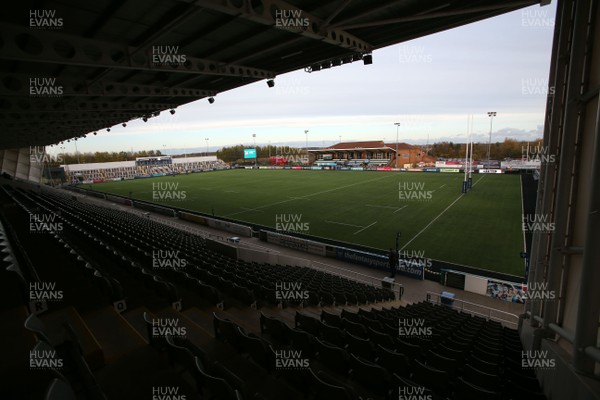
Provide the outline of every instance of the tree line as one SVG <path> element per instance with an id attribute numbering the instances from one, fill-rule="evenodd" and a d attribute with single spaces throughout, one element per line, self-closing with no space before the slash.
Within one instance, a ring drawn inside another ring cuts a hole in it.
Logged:
<path id="1" fill-rule="evenodd" d="M 129 152 L 122 151 L 120 152 L 93 152 L 65 153 L 59 153 L 59 157 L 56 157 L 56 160 L 50 163 L 56 166 L 64 164 L 93 163 L 99 163 L 134 160 L 138 157 L 142 157 L 163 156 L 162 152 L 159 150 L 141 150 L 143 151 Z"/>
<path id="2" fill-rule="evenodd" d="M 296 148 L 288 146 L 278 146 L 268 145 L 266 146 L 256 146 L 257 157 L 258 161 L 268 161 L 269 157 L 276 156 L 291 155 L 306 155 L 306 148 Z M 251 163 L 255 160 L 244 159 L 244 149 L 248 148 L 248 146 L 240 145 L 225 147 L 216 152 L 217 158 L 229 163 Z"/>
<path id="3" fill-rule="evenodd" d="M 56 165 L 63 164 L 90 163 L 97 163 L 134 160 L 138 157 L 164 156 L 160 150 L 143 150 L 134 152 L 101 152 L 69 153 L 61 153 L 60 162 L 51 163 Z M 542 145 L 541 139 L 532 142 L 522 141 L 507 138 L 502 142 L 492 143 L 490 147 L 490 159 L 501 160 L 507 158 L 517 159 L 521 157 L 528 143 L 533 147 Z M 444 142 L 433 143 L 426 149 L 428 155 L 438 158 L 465 158 L 465 143 Z M 268 160 L 270 156 L 289 154 L 302 155 L 306 153 L 305 149 L 286 146 L 256 146 L 257 156 L 259 162 Z M 227 146 L 216 152 L 217 158 L 227 163 L 250 163 L 255 160 L 244 159 L 244 149 L 249 147 L 243 145 Z M 488 143 L 475 143 L 473 147 L 473 159 L 482 160 L 487 158 Z M 207 153 L 187 154 L 187 157 L 198 156 L 205 156 Z M 183 157 L 183 155 L 176 155 L 172 157 Z M 424 149 L 426 146 L 417 146 Z"/>
<path id="4" fill-rule="evenodd" d="M 506 158 L 516 159 L 520 159 L 529 142 L 530 147 L 542 146 L 542 139 L 530 142 L 524 141 L 519 141 L 507 138 L 502 142 L 491 143 L 490 150 L 490 159 L 495 160 L 502 160 Z M 437 158 L 465 158 L 466 143 L 440 142 L 432 144 L 429 148 L 427 154 Z M 488 143 L 473 143 L 473 160 L 479 160 L 487 159 Z"/>

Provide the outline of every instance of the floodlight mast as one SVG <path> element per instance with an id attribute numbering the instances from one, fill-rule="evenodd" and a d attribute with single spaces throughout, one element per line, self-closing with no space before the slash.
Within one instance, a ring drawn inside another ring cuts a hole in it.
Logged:
<path id="1" fill-rule="evenodd" d="M 464 178 L 462 188 L 462 193 L 466 193 L 467 191 L 468 166 L 469 152 L 469 142 L 470 138 L 469 133 L 469 120 L 468 118 L 467 131 L 467 139 L 468 137 L 466 144 L 465 160 L 464 165 Z"/>
<path id="2" fill-rule="evenodd" d="M 400 124 L 399 122 L 395 122 L 394 125 L 396 125 L 397 129 L 396 141 L 396 145 L 395 166 L 397 169 L 399 166 L 398 145 L 399 137 L 399 130 Z M 410 163 L 410 160 L 409 161 Z"/>
<path id="3" fill-rule="evenodd" d="M 306 163 L 308 166 L 309 162 L 309 158 L 310 160 L 308 149 L 308 136 L 309 130 L 304 130 L 305 135 L 306 139 Z"/>
<path id="4" fill-rule="evenodd" d="M 258 168 L 257 161 L 258 157 L 258 153 L 256 149 L 256 134 L 252 134 L 253 139 L 254 143 L 255 155 L 255 168 Z"/>
<path id="5" fill-rule="evenodd" d="M 497 112 L 487 112 L 488 117 L 490 117 L 490 128 L 489 137 L 487 155 L 488 167 L 489 169 L 489 163 L 491 155 L 491 145 L 492 129 L 493 119 L 497 114 Z"/>
<path id="6" fill-rule="evenodd" d="M 469 191 L 472 187 L 472 180 L 473 158 L 473 137 L 472 139 L 473 133 L 473 121 L 474 117 L 471 113 L 470 118 L 470 153 L 469 172 L 468 177 L 467 188 Z"/>

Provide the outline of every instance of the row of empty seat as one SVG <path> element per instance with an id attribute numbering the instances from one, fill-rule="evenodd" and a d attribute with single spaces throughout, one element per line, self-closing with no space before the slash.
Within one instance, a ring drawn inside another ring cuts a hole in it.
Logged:
<path id="1" fill-rule="evenodd" d="M 168 374 L 177 373 L 168 381 L 177 383 L 182 379 L 191 396 L 220 399 L 388 399 L 420 393 L 430 399 L 499 399 L 544 398 L 532 371 L 521 367 L 522 348 L 517 331 L 504 328 L 497 323 L 426 303 L 388 309 L 385 302 L 394 298 L 391 292 L 311 269 L 241 262 L 210 251 L 202 238 L 123 212 L 83 203 L 62 194 L 20 191 L 10 192 L 23 214 L 54 213 L 63 224 L 63 228 L 42 237 L 66 263 L 57 272 L 80 276 L 90 290 L 96 288 L 102 296 L 95 296 L 95 306 L 111 305 L 135 324 L 138 314 L 146 326 L 143 335 L 159 359 L 147 365 L 133 364 L 129 367 L 149 370 L 161 368 Z M 68 374 L 46 380 L 47 387 L 58 392 L 70 389 L 79 397 L 84 396 L 95 381 L 94 376 L 113 366 L 108 359 L 105 365 L 92 366 L 87 390 L 81 376 Z M 155 319 L 174 316 L 189 329 L 184 337 L 155 335 L 152 329 Z M 244 328 L 226 316 L 228 306 L 233 310 L 264 308 L 255 329 Z M 208 315 L 212 316 L 213 332 L 203 331 Z M 43 330 L 33 324 L 29 323 L 30 331 L 43 338 Z M 181 265 L 155 267 L 157 259 Z M 96 392 L 101 395 L 103 388 L 114 395 L 114 388 L 103 387 Z M 291 319 L 288 306 L 298 310 Z M 189 314 L 179 312 L 195 306 Z M 184 316 L 199 318 L 196 323 Z M 49 345 L 65 346 L 65 341 Z"/>
<path id="2" fill-rule="evenodd" d="M 232 259 L 208 250 L 202 238 L 129 213 L 82 203 L 65 196 L 47 194 L 43 196 L 30 193 L 40 203 L 51 209 L 61 209 L 60 217 L 98 243 L 111 248 L 119 265 L 145 275 L 161 276 L 165 281 L 176 282 L 206 295 L 208 301 L 213 304 L 223 304 L 223 292 L 248 305 L 255 305 L 259 299 L 267 303 L 286 304 L 328 305 L 363 304 L 393 300 L 395 295 L 388 289 L 378 288 L 312 269 L 253 263 Z M 301 287 L 301 292 L 307 293 L 299 298 L 287 295 L 276 287 L 281 283 L 292 283 Z M 178 296 L 171 288 L 172 296 Z M 173 302 L 182 300 L 172 297 Z M 161 264 L 168 266 L 160 269 Z"/>
<path id="3" fill-rule="evenodd" d="M 187 162 L 164 165 L 136 165 L 107 168 L 81 169 L 74 171 L 67 170 L 67 178 L 69 182 L 77 180 L 90 181 L 121 179 L 132 179 L 136 177 L 143 177 L 155 174 L 175 174 L 180 173 L 218 170 L 228 168 L 226 164 L 220 160 L 217 161 Z"/>
<path id="4" fill-rule="evenodd" d="M 9 344 L 3 346 L 4 364 L 8 369 L 2 368 L 2 398 L 45 398 L 51 400 L 64 399 L 68 400 L 76 398 L 76 391 L 89 399 L 100 400 L 105 398 L 83 356 L 78 338 L 72 327 L 67 323 L 62 326 L 62 334 L 60 340 L 51 340 L 42 322 L 32 311 L 39 311 L 40 303 L 47 300 L 30 300 L 32 293 L 37 292 L 42 282 L 28 255 L 24 253 L 21 245 L 12 232 L 5 228 L 3 216 L 0 223 L 0 247 L 3 254 L 1 283 L 10 285 L 1 291 L 1 309 L 3 315 L 12 315 L 17 321 L 4 321 L 2 343 Z M 24 370 L 23 360 L 28 362 L 28 370 Z M 20 203 L 25 211 L 26 204 Z M 15 242 L 16 250 L 10 242 Z"/>
<path id="5" fill-rule="evenodd" d="M 292 329 L 277 319 L 261 316 L 261 329 L 268 334 L 273 343 L 290 346 L 310 358 L 314 358 L 326 366 L 338 378 L 350 376 L 380 396 L 386 398 L 403 385 L 420 386 L 441 398 L 468 399 L 545 399 L 533 371 L 522 367 L 523 349 L 516 330 L 501 327 L 498 323 L 458 313 L 443 306 L 434 306 L 429 303 L 421 303 L 403 308 L 365 311 L 361 308 L 357 314 L 343 310 L 339 315 L 323 311 L 319 319 L 300 313 L 296 313 L 296 328 Z M 425 329 L 407 337 L 407 324 Z M 363 372 L 357 375 L 351 372 L 358 370 Z"/>

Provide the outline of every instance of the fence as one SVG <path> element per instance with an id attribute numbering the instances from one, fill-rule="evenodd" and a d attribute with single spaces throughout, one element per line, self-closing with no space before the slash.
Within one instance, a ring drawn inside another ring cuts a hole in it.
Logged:
<path id="1" fill-rule="evenodd" d="M 370 285 L 376 287 L 381 287 L 382 283 L 382 279 L 351 270 L 312 260 L 311 263 L 310 268 L 319 270 L 350 279 Z M 401 299 L 404 292 L 404 288 L 402 284 L 394 283 L 391 289 L 397 295 L 397 299 Z"/>
<path id="2" fill-rule="evenodd" d="M 489 320 L 497 321 L 510 328 L 517 329 L 519 324 L 519 317 L 515 314 L 510 313 L 474 303 L 457 299 L 452 299 L 452 304 L 447 306 L 461 312 L 483 317 Z M 442 296 L 438 293 L 427 291 L 426 300 L 435 304 L 442 304 L 441 301 Z M 437 301 L 431 299 L 436 296 Z"/>

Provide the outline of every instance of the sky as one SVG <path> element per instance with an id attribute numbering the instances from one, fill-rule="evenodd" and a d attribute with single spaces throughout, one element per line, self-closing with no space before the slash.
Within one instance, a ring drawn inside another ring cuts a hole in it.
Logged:
<path id="1" fill-rule="evenodd" d="M 140 120 L 130 121 L 124 129 L 121 124 L 77 141 L 78 152 L 160 150 L 170 155 L 194 151 L 214 151 L 229 145 L 288 145 L 304 147 L 325 147 L 338 142 L 375 140 L 394 141 L 421 144 L 443 141 L 466 142 L 470 130 L 475 142 L 487 143 L 491 126 L 493 143 L 509 138 L 520 140 L 532 140 L 542 137 L 546 98 L 549 91 L 548 80 L 556 5 L 555 1 L 546 7 L 534 6 L 468 25 L 373 51 L 373 65 L 365 65 L 360 61 L 312 73 L 301 70 L 277 76 L 274 88 L 269 88 L 264 80 L 217 95 L 213 104 L 204 99 L 179 107 L 173 116 L 167 111 L 145 123 Z M 71 142 L 49 149 L 50 153 L 58 151 L 75 152 L 75 143 Z M 469 130 L 468 117 L 473 114 L 473 127 Z M 498 114 L 490 121 L 488 111 L 494 111 Z"/>

